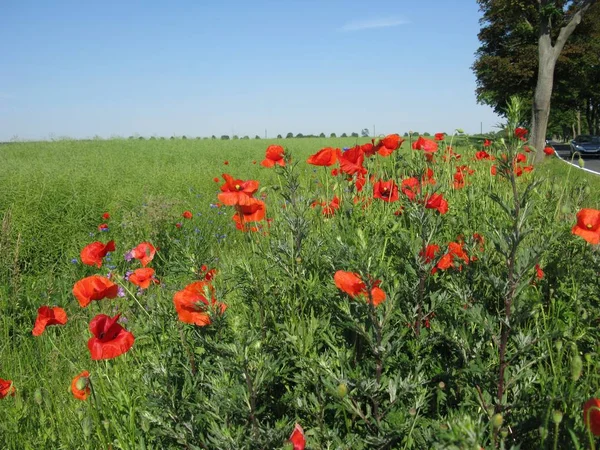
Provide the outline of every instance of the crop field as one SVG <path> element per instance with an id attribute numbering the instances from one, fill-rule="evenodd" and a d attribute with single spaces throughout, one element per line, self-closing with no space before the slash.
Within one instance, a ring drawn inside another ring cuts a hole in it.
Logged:
<path id="1" fill-rule="evenodd" d="M 600 429 L 600 211 L 600 178 L 565 165 L 550 153 L 534 167 L 525 129 L 508 126 L 505 139 L 488 142 L 454 134 L 425 138 L 319 138 L 264 140 L 107 140 L 13 143 L 0 146 L 0 449 L 365 449 L 594 448 Z"/>

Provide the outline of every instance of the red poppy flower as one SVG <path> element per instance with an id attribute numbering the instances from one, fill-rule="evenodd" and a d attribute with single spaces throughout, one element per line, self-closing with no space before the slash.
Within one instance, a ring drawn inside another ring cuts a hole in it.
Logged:
<path id="1" fill-rule="evenodd" d="M 484 250 L 484 237 L 478 233 L 474 233 L 473 236 L 474 241 L 479 244 L 479 246 L 478 250 L 481 252 L 485 251 Z"/>
<path id="2" fill-rule="evenodd" d="M 103 232 L 104 232 L 109 230 L 109 226 L 105 223 L 98 225 L 98 231 Z"/>
<path id="3" fill-rule="evenodd" d="M 361 150 L 365 155 L 365 156 L 370 157 L 374 155 L 377 151 L 379 149 L 375 147 L 373 143 L 366 143 L 359 146 Z"/>
<path id="4" fill-rule="evenodd" d="M 180 229 L 182 227 L 182 223 L 179 223 L 179 222 L 175 224 L 176 228 Z"/>
<path id="5" fill-rule="evenodd" d="M 267 147 L 265 159 L 260 164 L 265 167 L 273 167 L 276 163 L 280 166 L 285 166 L 284 155 L 284 148 L 279 145 L 271 145 Z"/>
<path id="6" fill-rule="evenodd" d="M 341 149 L 328 147 L 322 149 L 315 154 L 310 156 L 307 161 L 308 164 L 319 166 L 330 166 L 336 163 Z"/>
<path id="7" fill-rule="evenodd" d="M 229 161 L 227 160 L 225 160 L 224 163 L 224 165 L 229 165 Z"/>
<path id="8" fill-rule="evenodd" d="M 132 333 L 126 330 L 117 322 L 120 316 L 119 314 L 111 318 L 111 317 L 104 314 L 99 314 L 93 318 L 89 325 L 89 328 L 93 335 L 88 341 L 88 348 L 93 360 L 111 359 L 129 351 L 134 343 L 135 339 Z"/>
<path id="9" fill-rule="evenodd" d="M 393 202 L 399 199 L 398 191 L 398 187 L 393 180 L 385 181 L 381 180 L 374 184 L 373 191 L 373 197 L 380 199 L 386 202 Z"/>
<path id="10" fill-rule="evenodd" d="M 339 155 L 339 162 L 341 171 L 349 175 L 360 174 L 365 175 L 367 171 L 363 166 L 364 158 L 364 154 L 359 145 L 344 152 Z"/>
<path id="11" fill-rule="evenodd" d="M 102 261 L 109 251 L 110 252 L 115 251 L 115 244 L 113 240 L 112 240 L 105 244 L 101 242 L 94 242 L 88 245 L 81 250 L 80 255 L 82 263 L 92 266 L 95 265 L 99 268 L 102 266 Z"/>
<path id="12" fill-rule="evenodd" d="M 398 149 L 405 140 L 397 134 L 391 134 L 381 139 L 377 149 L 377 153 L 382 156 L 387 156 L 391 155 L 394 151 Z"/>
<path id="13" fill-rule="evenodd" d="M 338 176 L 340 172 L 339 169 L 335 168 L 336 169 L 332 169 L 331 174 L 331 175 L 335 177 L 336 176 Z"/>
<path id="14" fill-rule="evenodd" d="M 491 175 L 495 176 L 497 173 L 497 169 L 496 165 L 492 165 L 490 168 L 490 171 Z"/>
<path id="15" fill-rule="evenodd" d="M 336 195 L 329 204 L 325 203 L 322 204 L 323 208 L 322 210 L 322 214 L 328 217 L 332 217 L 335 213 L 335 211 L 339 209 L 340 205 L 340 200 Z"/>
<path id="16" fill-rule="evenodd" d="M 583 418 L 585 424 L 594 436 L 600 436 L 600 399 L 595 398 L 591 398 L 584 404 L 583 409 Z"/>
<path id="17" fill-rule="evenodd" d="M 448 245 L 448 249 L 450 254 L 452 254 L 455 258 L 462 259 L 467 265 L 469 262 L 469 258 L 463 248 L 463 243 L 461 242 L 450 242 Z"/>
<path id="18" fill-rule="evenodd" d="M 526 134 L 527 136 L 528 130 L 524 128 L 519 127 L 517 128 L 516 128 L 514 133 L 516 137 L 522 140 L 526 140 L 525 139 Z"/>
<path id="19" fill-rule="evenodd" d="M 102 214 L 102 218 L 105 220 L 111 219 L 110 218 L 110 214 L 108 212 L 104 212 L 106 213 Z"/>
<path id="20" fill-rule="evenodd" d="M 137 246 L 133 249 L 130 252 L 131 257 L 140 260 L 143 267 L 146 267 L 153 259 L 155 255 L 156 251 L 155 247 L 151 243 L 147 242 L 142 242 Z"/>
<path id="21" fill-rule="evenodd" d="M 478 160 L 488 159 L 489 160 L 494 160 L 495 158 L 483 150 L 476 152 L 475 157 Z"/>
<path id="22" fill-rule="evenodd" d="M 446 133 L 435 133 L 434 139 L 437 141 L 441 141 L 444 140 L 445 134 Z"/>
<path id="23" fill-rule="evenodd" d="M 188 285 L 182 290 L 176 292 L 173 299 L 174 305 L 178 315 L 179 320 L 185 323 L 194 324 L 198 326 L 205 326 L 210 324 L 211 320 L 209 312 L 209 302 L 207 295 L 211 296 L 210 305 L 216 308 L 216 311 L 222 314 L 227 308 L 225 304 L 217 302 L 214 296 L 214 289 L 209 281 L 198 281 Z"/>
<path id="24" fill-rule="evenodd" d="M 426 247 L 425 251 L 421 250 L 419 254 L 426 264 L 430 263 L 435 259 L 435 255 L 439 252 L 440 249 L 438 245 L 432 244 L 431 244 Z"/>
<path id="25" fill-rule="evenodd" d="M 91 389 L 89 383 L 89 373 L 86 369 L 73 378 L 71 384 L 71 390 L 73 394 L 76 399 L 84 401 L 88 398 L 91 393 Z"/>
<path id="26" fill-rule="evenodd" d="M 218 199 L 224 204 L 229 206 L 245 204 L 252 201 L 252 196 L 258 189 L 259 185 L 258 181 L 252 180 L 243 181 L 239 179 L 235 179 L 231 176 L 227 174 L 223 174 L 223 178 L 226 183 L 221 186 L 221 193 L 218 194 Z"/>
<path id="27" fill-rule="evenodd" d="M 38 313 L 33 330 L 32 331 L 33 336 L 38 336 L 42 334 L 47 326 L 52 325 L 65 325 L 68 319 L 66 313 L 64 309 L 59 307 L 53 307 L 43 306 L 38 309 Z"/>
<path id="28" fill-rule="evenodd" d="M 434 273 L 438 270 L 446 270 L 449 268 L 454 267 L 454 261 L 458 259 L 464 261 L 465 264 L 469 264 L 470 260 L 463 248 L 463 242 L 450 242 L 448 246 L 448 252 L 442 256 L 436 265 L 432 270 L 432 273 Z M 462 265 L 458 265 L 459 270 L 462 269 Z"/>
<path id="29" fill-rule="evenodd" d="M 490 147 L 492 145 L 492 141 L 487 139 L 485 139 L 483 145 L 483 147 Z"/>
<path id="30" fill-rule="evenodd" d="M 435 161 L 434 157 L 434 153 L 426 152 L 424 153 L 427 162 L 434 163 Z"/>
<path id="31" fill-rule="evenodd" d="M 76 282 L 72 291 L 74 295 L 77 299 L 81 307 L 86 307 L 91 301 L 106 298 L 112 299 L 116 297 L 118 292 L 118 286 L 108 279 L 102 276 L 94 275 L 82 279 Z"/>
<path id="32" fill-rule="evenodd" d="M 579 211 L 576 216 L 577 218 L 577 224 L 571 229 L 572 233 L 581 237 L 591 244 L 596 245 L 600 243 L 600 210 L 597 210 L 588 208 L 584 208 Z"/>
<path id="33" fill-rule="evenodd" d="M 544 272 L 538 263 L 535 266 L 536 278 L 539 280 L 543 279 L 544 275 Z"/>
<path id="34" fill-rule="evenodd" d="M 434 174 L 433 170 L 431 168 L 427 168 L 421 179 L 421 183 L 424 185 L 435 185 L 436 181 L 435 183 L 434 177 L 433 179 Z"/>
<path id="35" fill-rule="evenodd" d="M 534 166 L 532 165 L 528 165 L 530 166 L 525 166 L 521 169 L 523 169 L 523 171 L 528 173 L 533 171 L 534 170 Z"/>
<path id="36" fill-rule="evenodd" d="M 250 198 L 246 204 L 236 206 L 236 213 L 233 217 L 233 220 L 238 224 L 244 224 L 250 222 L 257 222 L 263 220 L 265 216 L 266 211 L 266 207 L 264 202 L 258 199 Z"/>
<path id="37" fill-rule="evenodd" d="M 401 191 L 410 199 L 408 200 L 414 201 L 416 196 L 420 191 L 420 184 L 418 179 L 414 177 L 410 177 L 412 178 L 404 179 L 401 183 Z"/>
<path id="38" fill-rule="evenodd" d="M 188 219 L 192 219 L 193 217 L 192 211 L 186 210 L 182 215 L 183 218 Z"/>
<path id="39" fill-rule="evenodd" d="M 220 181 L 221 180 L 217 177 L 214 177 L 213 180 L 215 183 L 219 183 Z"/>
<path id="40" fill-rule="evenodd" d="M 524 144 L 523 149 L 526 153 L 530 153 L 531 152 L 531 148 L 529 146 L 525 145 Z"/>
<path id="41" fill-rule="evenodd" d="M 0 399 L 2 399 L 9 395 L 14 396 L 15 396 L 16 392 L 16 388 L 15 390 L 12 380 L 5 380 L 0 378 Z"/>
<path id="42" fill-rule="evenodd" d="M 412 144 L 413 151 L 414 150 L 422 150 L 426 152 L 436 152 L 438 149 L 438 144 L 434 141 L 430 139 L 427 139 L 421 136 Z"/>
<path id="43" fill-rule="evenodd" d="M 337 271 L 334 275 L 334 282 L 338 288 L 349 295 L 353 298 L 358 296 L 368 298 L 368 295 L 366 285 L 361 279 L 359 275 L 353 272 Z M 381 280 L 375 280 L 372 287 L 370 296 L 374 306 L 377 306 L 385 300 L 386 296 L 385 292 L 377 286 Z"/>
<path id="44" fill-rule="evenodd" d="M 211 281 L 215 276 L 217 273 L 217 269 L 211 269 L 207 271 L 205 268 L 204 270 L 202 271 L 207 273 L 204 275 L 204 279 L 207 281 Z"/>
<path id="45" fill-rule="evenodd" d="M 550 156 L 554 154 L 554 149 L 552 147 L 546 146 L 548 147 L 545 147 L 543 151 L 544 151 L 545 155 Z"/>
<path id="46" fill-rule="evenodd" d="M 475 171 L 475 170 L 466 165 L 462 165 L 460 166 L 456 166 L 457 173 L 458 171 L 465 172 L 469 175 L 471 175 L 476 172 Z"/>
<path id="47" fill-rule="evenodd" d="M 428 209 L 435 209 L 442 215 L 448 212 L 448 202 L 444 199 L 442 194 L 435 193 L 427 197 L 425 203 L 425 207 Z"/>
<path id="48" fill-rule="evenodd" d="M 288 441 L 293 445 L 293 450 L 304 450 L 305 448 L 306 442 L 303 429 L 299 424 L 296 424 L 294 429 Z"/>
<path id="49" fill-rule="evenodd" d="M 465 182 L 463 172 L 459 170 L 457 170 L 457 171 L 454 175 L 454 180 L 453 185 L 454 189 L 460 189 L 464 187 L 465 186 Z"/>
<path id="50" fill-rule="evenodd" d="M 129 281 L 139 287 L 143 289 L 147 289 L 152 282 L 157 284 L 160 282 L 154 278 L 155 271 L 151 268 L 141 268 L 135 270 L 129 277 Z"/>
<path id="51" fill-rule="evenodd" d="M 523 153 L 517 153 L 517 155 L 515 157 L 515 162 L 518 163 L 526 162 L 527 160 L 527 156 Z"/>

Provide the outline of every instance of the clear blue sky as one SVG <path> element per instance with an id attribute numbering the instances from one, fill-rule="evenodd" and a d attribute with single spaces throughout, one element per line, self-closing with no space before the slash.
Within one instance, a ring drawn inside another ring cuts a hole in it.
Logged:
<path id="1" fill-rule="evenodd" d="M 0 141 L 13 138 L 32 139 L 66 136 L 78 138 L 139 135 L 152 136 L 264 135 L 265 127 L 271 137 L 279 133 L 351 133 L 375 125 L 377 134 L 412 130 L 434 132 L 463 128 L 468 132 L 491 130 L 500 120 L 489 107 L 475 104 L 475 78 L 470 68 L 478 45 L 479 13 L 475 0 L 445 1 L 256 0 L 116 1 L 52 1 L 0 0 Z"/>

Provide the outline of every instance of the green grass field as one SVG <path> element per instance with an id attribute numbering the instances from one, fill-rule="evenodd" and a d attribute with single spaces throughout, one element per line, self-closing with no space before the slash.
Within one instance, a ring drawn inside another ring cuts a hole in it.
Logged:
<path id="1" fill-rule="evenodd" d="M 13 379 L 18 395 L 0 400 L 0 447 L 5 448 L 281 448 L 297 420 L 307 431 L 308 448 L 450 448 L 537 443 L 551 449 L 555 438 L 563 446 L 587 445 L 580 404 L 598 392 L 597 322 L 600 312 L 598 249 L 569 234 L 580 208 L 600 208 L 600 178 L 569 168 L 554 158 L 518 180 L 518 192 L 525 198 L 518 225 L 528 229 L 515 248 L 513 276 L 507 258 L 513 221 L 490 195 L 511 206 L 512 196 L 508 181 L 489 175 L 490 163 L 472 160 L 479 143 L 462 139 L 454 150 L 462 154 L 461 161 L 437 162 L 433 167 L 438 189 L 450 203 L 448 215 L 437 215 L 402 196 L 403 214 L 392 202 L 352 203 L 352 184 L 342 178 L 329 179 L 329 170 L 305 164 L 306 157 L 325 147 L 349 147 L 368 139 L 216 140 L 115 140 L 14 143 L 0 146 L 0 378 Z M 172 294 L 197 278 L 200 265 L 218 268 L 216 287 L 219 300 L 228 304 L 227 313 L 208 328 L 177 323 Z M 216 207 L 222 173 L 261 182 L 256 196 L 266 195 L 268 217 L 275 218 L 266 235 L 235 230 L 232 207 Z M 111 315 L 121 312 L 137 339 L 132 351 L 111 361 L 91 361 L 86 345 L 89 319 L 99 312 Z M 476 253 L 473 232 L 485 235 L 485 251 L 458 269 L 431 275 L 418 256 L 422 243 L 437 243 L 444 252 L 447 244 L 463 237 L 469 250 Z M 499 350 L 507 278 L 515 276 L 514 299 L 503 426 L 493 426 Z M 375 310 L 341 295 L 332 281 L 334 271 L 342 269 L 375 274 L 389 299 Z M 127 290 L 126 296 L 80 308 L 70 292 L 78 278 L 110 271 Z M 153 266 L 161 283 L 141 293 L 121 278 L 132 266 L 122 255 L 144 240 L 159 246 Z M 389 158 L 378 157 L 366 163 L 370 175 L 400 181 L 423 170 L 422 155 L 405 144 Z M 66 327 L 49 327 L 39 338 L 30 335 L 39 306 L 56 304 L 66 309 L 70 320 Z M 89 242 L 115 240 L 117 247 L 100 269 L 80 264 L 79 253 Z M 294 173 L 260 167 L 267 145 L 283 144 L 298 164 Z M 83 369 L 90 371 L 95 394 L 84 402 L 72 398 L 70 380 Z M 342 200 L 341 210 L 330 219 L 308 205 L 314 200 L 330 200 L 335 192 Z M 476 168 L 464 189 L 451 189 L 456 164 Z M 533 280 L 533 264 L 541 264 L 547 274 L 542 281 Z M 432 324 L 415 335 L 411 323 L 425 319 Z M 555 409 L 566 416 L 559 428 L 550 419 Z M 575 354 L 586 361 L 574 377 Z M 375 177 L 361 194 L 371 199 Z M 191 221 L 180 217 L 185 209 L 194 213 Z M 110 226 L 107 233 L 96 229 L 104 221 Z M 527 193 L 524 187 L 535 179 L 540 181 Z"/>

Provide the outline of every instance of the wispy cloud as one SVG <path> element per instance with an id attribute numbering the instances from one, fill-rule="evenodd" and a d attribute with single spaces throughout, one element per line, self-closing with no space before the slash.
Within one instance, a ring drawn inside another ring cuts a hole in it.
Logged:
<path id="1" fill-rule="evenodd" d="M 409 23 L 407 20 L 401 18 L 395 17 L 387 17 L 389 18 L 367 19 L 350 21 L 344 24 L 338 31 L 357 31 L 369 29 L 380 28 L 384 28 L 397 26 L 402 25 Z"/>

